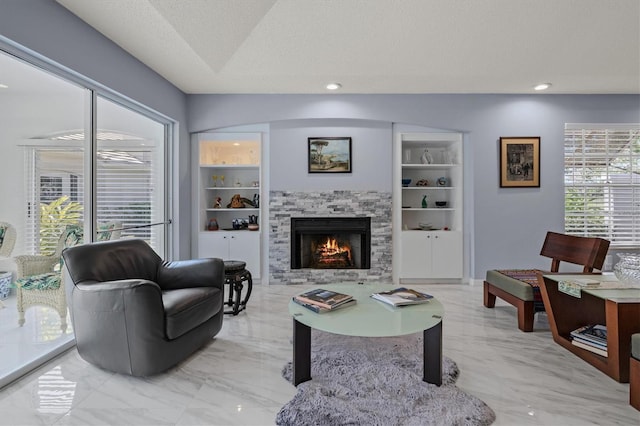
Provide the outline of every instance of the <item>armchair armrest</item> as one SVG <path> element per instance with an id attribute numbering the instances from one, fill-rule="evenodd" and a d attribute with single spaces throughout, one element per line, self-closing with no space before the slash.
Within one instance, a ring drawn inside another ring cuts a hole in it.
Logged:
<path id="1" fill-rule="evenodd" d="M 53 256 L 31 255 L 20 255 L 13 258 L 17 266 L 17 278 L 23 278 L 27 276 L 36 275 L 51 272 L 53 272 L 55 265 L 59 263 L 60 259 Z"/>
<path id="2" fill-rule="evenodd" d="M 157 278 L 159 286 L 164 290 L 176 289 L 194 287 L 216 287 L 223 291 L 224 281 L 224 263 L 221 259 L 215 258 L 204 258 L 206 259 L 183 260 L 169 262 L 165 262 L 159 266 Z"/>

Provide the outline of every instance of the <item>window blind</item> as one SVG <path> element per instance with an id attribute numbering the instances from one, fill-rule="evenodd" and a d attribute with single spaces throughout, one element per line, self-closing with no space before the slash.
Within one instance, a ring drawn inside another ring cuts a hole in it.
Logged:
<path id="1" fill-rule="evenodd" d="M 162 168 L 162 162 L 158 162 L 155 144 L 147 143 L 148 147 L 106 148 L 98 151 L 96 189 L 97 219 L 98 225 L 115 222 L 119 228 L 129 228 L 122 231 L 121 237 L 130 237 L 141 238 L 153 244 L 158 237 L 156 228 L 147 226 L 152 223 L 152 209 L 157 209 L 157 195 L 158 167 Z M 68 223 L 84 222 L 84 208 L 79 217 L 67 218 L 62 213 L 57 229 L 47 230 L 46 219 L 41 219 L 41 209 L 63 196 L 68 196 L 68 201 L 84 205 L 84 187 L 83 152 L 82 148 L 45 148 L 37 146 L 25 148 L 25 192 L 27 196 L 26 247 L 29 253 L 40 254 L 51 254 L 55 249 L 61 229 Z"/>
<path id="2" fill-rule="evenodd" d="M 610 240 L 613 247 L 624 248 L 640 247 L 640 123 L 632 124 L 565 124 L 564 159 L 565 212 L 565 233 L 573 235 L 600 237 Z"/>
<path id="3" fill-rule="evenodd" d="M 27 203 L 26 207 L 25 248 L 28 253 L 49 255 L 54 253 L 61 231 L 66 225 L 83 221 L 81 177 L 83 172 L 82 156 L 84 151 L 80 147 L 57 148 L 46 148 L 35 146 L 26 146 L 25 151 L 25 191 Z M 69 199 L 58 208 L 48 207 L 64 196 Z M 79 209 L 65 209 L 69 202 L 80 204 Z M 72 210 L 79 214 L 73 214 Z"/>

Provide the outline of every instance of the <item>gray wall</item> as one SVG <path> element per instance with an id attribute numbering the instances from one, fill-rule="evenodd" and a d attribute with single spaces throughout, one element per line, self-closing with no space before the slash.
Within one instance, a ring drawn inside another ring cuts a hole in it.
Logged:
<path id="1" fill-rule="evenodd" d="M 77 73 L 154 110 L 182 124 L 177 128 L 177 149 L 172 150 L 176 164 L 176 175 L 178 179 L 175 186 L 177 199 L 175 206 L 190 205 L 190 150 L 189 139 L 186 127 L 186 95 L 139 61 L 83 22 L 69 11 L 52 0 L 0 0 L 0 42 L 4 36 L 11 44 L 15 43 L 65 67 L 73 73 Z M 186 214 L 180 212 L 177 223 L 174 223 L 180 240 L 174 244 L 176 258 L 187 258 L 190 253 L 190 215 L 187 210 Z"/>
<path id="2" fill-rule="evenodd" d="M 353 191 L 366 190 L 375 190 L 385 192 L 391 192 L 392 187 L 390 162 L 392 151 L 389 141 L 392 137 L 391 123 L 356 120 L 319 120 L 292 120 L 273 123 L 270 129 L 270 139 L 269 158 L 270 180 L 269 191 L 304 191 L 349 190 Z M 346 137 L 352 137 L 352 173 L 309 174 L 307 158 L 307 137 Z"/>
<path id="3" fill-rule="evenodd" d="M 299 125 L 299 120 L 323 120 L 323 131 L 329 131 L 332 121 L 342 136 L 346 131 L 363 132 L 363 120 L 374 120 L 369 129 L 375 133 L 381 123 L 400 123 L 465 132 L 465 203 L 469 228 L 464 231 L 470 244 L 470 278 L 482 279 L 487 269 L 503 267 L 550 267 L 550 261 L 538 255 L 547 230 L 563 232 L 564 217 L 563 192 L 563 132 L 565 123 L 611 123 L 640 122 L 640 95 L 535 95 L 189 95 L 188 100 L 188 127 L 190 132 L 255 123 L 271 123 L 274 128 L 283 130 L 282 135 L 287 141 L 278 141 L 274 134 L 270 135 L 271 148 L 279 151 L 276 164 L 286 158 L 288 163 L 307 160 L 299 151 L 309 136 L 316 136 L 317 123 L 310 121 L 308 133 Z M 499 188 L 498 141 L 501 136 L 541 136 L 541 188 Z M 276 177 L 277 189 L 285 190 L 307 185 L 316 185 L 317 181 L 307 175 L 306 167 L 287 167 L 286 173 L 274 170 L 272 165 L 271 175 Z M 390 185 L 391 159 L 365 176 L 359 176 L 359 180 L 386 180 L 385 187 Z M 389 134 L 388 147 L 376 145 L 381 152 L 389 152 L 393 140 Z M 351 127 L 344 119 L 358 119 Z M 290 138 L 298 138 L 298 145 L 294 145 Z M 345 181 L 336 181 L 336 190 Z M 354 167 L 358 167 L 359 158 L 355 157 Z"/>

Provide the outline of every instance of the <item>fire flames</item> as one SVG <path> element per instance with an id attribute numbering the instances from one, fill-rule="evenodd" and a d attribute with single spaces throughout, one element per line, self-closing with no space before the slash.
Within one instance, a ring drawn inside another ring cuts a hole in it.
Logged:
<path id="1" fill-rule="evenodd" d="M 318 244 L 315 251 L 318 263 L 327 267 L 347 267 L 352 265 L 351 248 L 347 245 L 340 245 L 336 238 L 328 237 L 325 243 Z"/>

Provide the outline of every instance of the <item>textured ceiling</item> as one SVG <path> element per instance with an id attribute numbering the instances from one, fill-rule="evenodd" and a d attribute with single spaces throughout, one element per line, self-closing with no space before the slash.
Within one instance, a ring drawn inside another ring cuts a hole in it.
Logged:
<path id="1" fill-rule="evenodd" d="M 596 94 L 605 93 L 640 93 L 640 0 L 331 0 L 56 0 L 62 5 L 186 93 L 325 93 L 324 85 L 334 80 L 342 84 L 341 93 L 532 93 L 534 84 L 550 81 L 553 85 L 546 93 Z"/>

